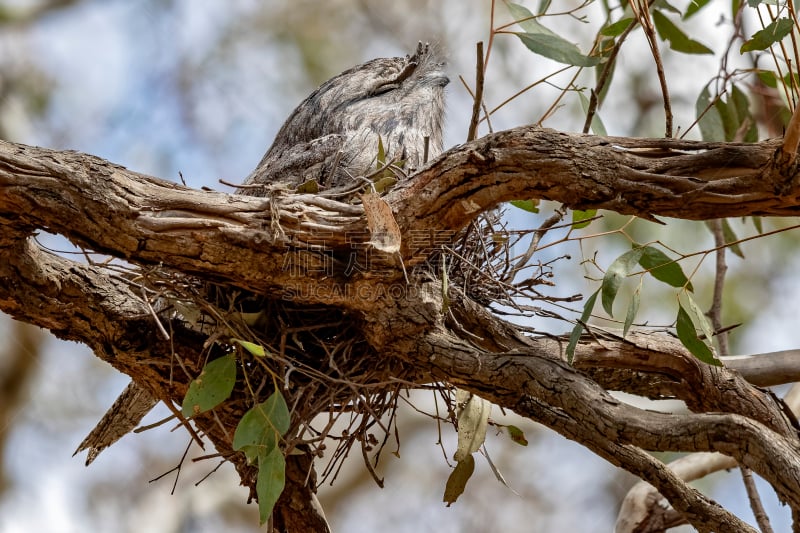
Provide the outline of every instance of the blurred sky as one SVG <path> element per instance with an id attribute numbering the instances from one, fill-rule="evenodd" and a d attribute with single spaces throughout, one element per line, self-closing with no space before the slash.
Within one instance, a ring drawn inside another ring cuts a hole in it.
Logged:
<path id="1" fill-rule="evenodd" d="M 29 24 L 0 26 L 0 90 L 22 71 L 30 84 L 22 94 L 0 91 L 0 131 L 11 141 L 92 153 L 141 172 L 176 181 L 181 172 L 189 185 L 227 190 L 216 180 L 239 181 L 256 165 L 288 113 L 318 84 L 346 68 L 373 57 L 406 54 L 421 40 L 433 42 L 445 52 L 452 81 L 449 87 L 446 147 L 464 142 L 472 101 L 457 78 L 460 74 L 472 85 L 475 41 L 488 39 L 489 1 L 443 0 L 292 2 L 246 0 L 191 2 L 187 0 L 76 1 Z M 14 424 L 4 461 L 14 483 L 0 503 L 0 531 L 180 531 L 256 531 L 254 508 L 243 520 L 226 515 L 226 509 L 239 509 L 246 496 L 231 468 L 224 467 L 196 489 L 193 484 L 216 465 L 192 465 L 183 473 L 174 497 L 169 495 L 173 477 L 149 485 L 147 481 L 178 464 L 188 440 L 181 430 L 170 432 L 168 426 L 124 439 L 85 470 L 82 457 L 70 458 L 71 452 L 128 382 L 78 345 L 49 340 L 27 401 Z M 518 420 L 532 444 L 524 449 L 491 435 L 487 446 L 519 497 L 496 481 L 484 461 L 478 460 L 478 473 L 459 502 L 447 510 L 440 501 L 449 469 L 438 446 L 434 424 L 406 409 L 399 422 L 403 437 L 399 460 L 385 452 L 386 490 L 358 481 L 364 473 L 358 457 L 338 483 L 352 489 L 323 488 L 321 498 L 333 504 L 326 510 L 336 531 L 608 531 L 614 523 L 617 501 L 632 481 L 580 447 L 529 422 Z M 797 283 L 786 274 L 799 265 L 793 236 L 778 250 L 768 242 L 747 245 L 744 252 L 767 259 L 770 277 L 753 271 L 765 267 L 732 260 L 732 280 L 743 293 L 732 305 L 752 319 L 735 343 L 740 354 L 795 347 L 786 326 L 796 320 Z M 662 110 L 657 104 L 643 112 L 640 103 L 660 98 L 645 43 L 635 35 L 620 57 L 618 71 L 601 114 L 610 135 L 662 136 Z M 487 75 L 486 101 L 491 107 L 560 66 L 530 54 L 514 36 L 497 37 Z M 719 57 L 665 55 L 678 124 L 685 128 L 694 120 L 694 99 L 717 69 Z M 492 116 L 495 130 L 537 122 L 567 79 L 562 76 L 525 94 Z M 679 223 L 662 230 L 643 222 L 642 234 L 668 241 L 684 252 L 710 245 L 710 236 L 695 223 Z M 729 6 L 721 2 L 692 24 L 705 44 L 717 50 L 727 40 L 726 26 L 713 27 Z M 563 295 L 587 291 L 575 243 L 553 293 Z M 562 17 L 546 22 L 587 50 L 598 24 Z M 570 95 L 545 126 L 578 132 L 582 125 L 578 97 Z M 710 482 L 719 501 L 752 521 L 740 483 Z M 599 249 L 598 263 L 607 265 L 627 244 L 622 240 L 583 244 L 586 258 Z M 513 209 L 507 215 L 514 226 L 532 227 L 541 218 Z M 653 305 L 651 318 L 668 324 L 675 311 Z M 43 234 L 41 241 L 52 248 L 68 249 L 64 240 Z M 443 428 L 445 449 L 451 456 L 455 443 L 452 428 Z M 4 0 L 0 7 L 28 8 L 36 2 Z M 41 92 L 44 103 L 36 109 L 25 98 Z M 763 492 L 772 512 L 778 505 L 769 489 Z M 10 323 L 0 320 L 0 335 L 10 336 Z M 431 409 L 430 397 L 415 396 L 420 405 Z M 588 86 L 593 80 L 589 73 L 578 82 Z M 498 17 L 509 20 L 503 6 L 498 6 Z M 163 407 L 147 421 L 166 416 Z M 734 223 L 737 230 L 748 231 L 747 224 Z M 772 514 L 786 521 L 786 510 Z"/>

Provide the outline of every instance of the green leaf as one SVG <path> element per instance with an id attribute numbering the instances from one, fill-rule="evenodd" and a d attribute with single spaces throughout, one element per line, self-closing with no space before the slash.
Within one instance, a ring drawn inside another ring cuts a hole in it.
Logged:
<path id="1" fill-rule="evenodd" d="M 448 478 L 444 494 L 443 501 L 446 502 L 448 507 L 457 500 L 459 496 L 463 493 L 467 483 L 474 471 L 475 464 L 474 457 L 470 454 L 456 464 L 456 466 Z"/>
<path id="2" fill-rule="evenodd" d="M 750 104 L 747 96 L 735 84 L 731 87 L 726 101 L 720 98 L 715 101 L 713 105 L 718 114 L 723 126 L 724 136 L 721 140 L 730 141 L 756 142 L 758 138 L 758 131 L 756 125 L 756 121 L 750 112 Z"/>
<path id="3" fill-rule="evenodd" d="M 659 36 L 663 40 L 669 42 L 670 48 L 678 52 L 690 54 L 714 54 L 712 50 L 701 43 L 690 38 L 663 14 L 657 10 L 652 11 L 652 18 Z"/>
<path id="4" fill-rule="evenodd" d="M 623 332 L 623 338 L 626 336 L 628 331 L 634 320 L 639 308 L 640 300 L 640 289 L 638 286 L 632 295 L 628 307 L 624 323 Z"/>
<path id="5" fill-rule="evenodd" d="M 604 276 L 601 288 L 602 294 L 602 304 L 604 309 L 609 316 L 613 316 L 613 303 L 619 289 L 624 279 L 628 277 L 638 263 L 644 252 L 643 248 L 635 248 L 626 252 L 613 261 L 607 270 Z"/>
<path id="6" fill-rule="evenodd" d="M 586 300 L 580 320 L 574 327 L 570 335 L 570 339 L 566 351 L 568 362 L 571 364 L 574 358 L 574 352 L 583 330 L 583 326 L 588 320 L 594 308 L 597 297 L 600 292 L 600 288 Z"/>
<path id="7" fill-rule="evenodd" d="M 619 20 L 604 27 L 600 30 L 600 34 L 610 37 L 615 37 L 621 35 L 635 19 L 631 17 L 627 17 Z"/>
<path id="8" fill-rule="evenodd" d="M 745 258 L 740 246 L 735 242 L 739 240 L 733 229 L 728 219 L 723 219 L 722 222 L 723 237 L 730 251 L 739 257 L 743 259 Z M 735 243 L 737 244 L 730 244 Z"/>
<path id="9" fill-rule="evenodd" d="M 759 234 L 763 234 L 763 227 L 762 218 L 759 216 L 752 216 L 751 219 L 753 223 L 755 228 Z"/>
<path id="10" fill-rule="evenodd" d="M 506 429 L 512 441 L 522 446 L 528 446 L 529 443 L 525 437 L 524 433 L 521 429 L 516 426 L 512 425 L 507 425 Z"/>
<path id="11" fill-rule="evenodd" d="M 586 227 L 590 224 L 597 213 L 597 209 L 591 209 L 587 210 L 572 210 L 572 229 L 581 229 Z"/>
<path id="12" fill-rule="evenodd" d="M 680 288 L 685 286 L 689 291 L 693 291 L 693 287 L 677 262 L 674 261 L 658 249 L 651 246 L 644 246 L 642 255 L 638 263 L 651 274 L 654 278 L 671 286 Z"/>
<path id="13" fill-rule="evenodd" d="M 188 418 L 216 407 L 230 396 L 236 380 L 236 362 L 232 353 L 214 360 L 206 364 L 198 377 L 193 380 L 190 384 L 182 404 L 182 415 Z"/>
<path id="14" fill-rule="evenodd" d="M 778 79 L 774 72 L 770 71 L 762 70 L 757 70 L 757 76 L 761 82 L 771 88 L 777 88 Z"/>
<path id="15" fill-rule="evenodd" d="M 698 338 L 694 324 L 685 309 L 679 304 L 676 327 L 678 337 L 684 346 L 696 357 L 702 361 L 715 366 L 721 366 L 721 363 L 714 356 L 708 345 Z"/>
<path id="16" fill-rule="evenodd" d="M 698 97 L 695 107 L 696 111 L 696 115 L 699 119 L 698 124 L 701 131 L 701 136 L 704 141 L 717 142 L 725 141 L 725 130 L 722 118 L 717 107 L 712 103 L 712 99 L 709 92 L 708 86 L 705 86 Z"/>
<path id="17" fill-rule="evenodd" d="M 583 55 L 575 44 L 569 42 L 537 21 L 533 14 L 526 7 L 510 2 L 505 2 L 512 16 L 524 31 L 516 34 L 531 51 L 538 54 L 561 63 L 579 66 L 593 66 L 599 63 L 601 59 Z"/>
<path id="18" fill-rule="evenodd" d="M 377 178 L 373 185 L 375 192 L 380 194 L 386 192 L 394 186 L 398 182 L 397 178 L 392 175 L 388 176 L 384 175 L 383 177 Z M 392 173 L 387 168 L 387 172 Z"/>
<path id="19" fill-rule="evenodd" d="M 739 121 L 738 115 L 734 106 L 730 106 L 720 98 L 715 101 L 714 106 L 718 112 L 723 124 L 724 134 L 723 140 L 730 141 L 735 135 L 738 127 Z"/>
<path id="20" fill-rule="evenodd" d="M 607 136 L 607 132 L 605 127 L 595 108 L 595 112 L 592 118 L 591 124 L 591 128 L 594 134 L 603 136 Z M 588 113 L 590 101 L 583 92 L 578 92 L 580 102 L 584 113 Z"/>
<path id="21" fill-rule="evenodd" d="M 790 18 L 781 18 L 774 21 L 763 29 L 757 32 L 741 46 L 740 51 L 742 53 L 753 51 L 764 50 L 786 37 L 792 30 L 793 24 Z"/>
<path id="22" fill-rule="evenodd" d="M 376 170 L 379 170 L 385 166 L 385 149 L 380 135 L 378 135 L 378 146 L 377 161 L 376 166 L 377 164 Z"/>
<path id="23" fill-rule="evenodd" d="M 521 5 L 506 1 L 506 5 L 512 17 L 525 32 L 538 33 L 544 32 L 553 36 L 558 37 L 555 33 L 542 25 L 536 20 L 536 16 L 528 9 Z"/>
<path id="24" fill-rule="evenodd" d="M 268 454 L 277 447 L 278 441 L 288 430 L 290 422 L 290 413 L 283 397 L 279 392 L 275 392 L 265 401 L 256 405 L 245 413 L 237 426 L 234 434 L 233 445 L 234 450 L 243 451 L 251 462 L 260 455 Z"/>
<path id="25" fill-rule="evenodd" d="M 600 58 L 587 56 L 582 54 L 577 46 L 558 36 L 554 37 L 545 33 L 527 33 L 519 32 L 515 33 L 529 50 L 537 54 L 560 63 L 576 66 L 587 67 L 594 66 L 601 62 Z"/>
<path id="26" fill-rule="evenodd" d="M 681 14 L 681 10 L 671 4 L 666 0 L 654 0 L 651 4 L 652 7 L 658 9 L 673 13 L 674 14 L 679 15 Z"/>
<path id="27" fill-rule="evenodd" d="M 691 1 L 684 15 L 683 16 L 684 21 L 689 18 L 698 12 L 708 4 L 710 0 L 691 0 Z"/>
<path id="28" fill-rule="evenodd" d="M 757 142 L 758 138 L 758 131 L 755 120 L 750 111 L 750 102 L 746 94 L 735 84 L 731 88 L 730 96 L 728 102 L 729 107 L 733 107 L 737 116 L 736 129 L 727 141 Z M 743 137 L 740 132 L 745 124 L 747 127 Z"/>
<path id="29" fill-rule="evenodd" d="M 246 350 L 251 354 L 257 357 L 266 357 L 266 352 L 264 347 L 258 344 L 243 340 L 242 339 L 232 338 L 231 340 L 242 346 Z"/>
<path id="30" fill-rule="evenodd" d="M 685 293 L 693 319 L 692 320 L 695 325 L 699 325 L 701 330 L 703 333 L 707 342 L 711 342 L 713 335 L 713 330 L 712 325 L 708 317 L 694 299 L 690 293 Z"/>
<path id="31" fill-rule="evenodd" d="M 539 213 L 539 207 L 538 209 L 539 202 L 538 198 L 535 200 L 511 200 L 509 203 L 515 207 L 533 213 Z"/>
<path id="32" fill-rule="evenodd" d="M 280 449 L 276 447 L 271 452 L 258 455 L 258 472 L 256 484 L 256 491 L 258 498 L 258 504 L 260 519 L 260 526 L 267 522 L 277 500 L 283 491 L 285 484 L 285 459 Z"/>

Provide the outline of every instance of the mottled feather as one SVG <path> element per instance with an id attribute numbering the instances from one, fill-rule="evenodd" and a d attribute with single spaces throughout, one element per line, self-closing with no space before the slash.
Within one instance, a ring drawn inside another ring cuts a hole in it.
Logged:
<path id="1" fill-rule="evenodd" d="M 414 54 L 404 57 L 374 59 L 343 72 L 323 84 L 300 104 L 286 121 L 254 172 L 245 180 L 245 184 L 274 183 L 281 182 L 293 187 L 312 178 L 325 187 L 333 187 L 350 183 L 353 177 L 364 175 L 375 169 L 379 138 L 383 145 L 387 160 L 404 161 L 406 170 L 418 168 L 424 163 L 426 144 L 429 158 L 441 153 L 443 144 L 444 88 L 449 81 L 444 71 L 444 64 L 429 45 L 420 43 Z M 322 150 L 314 157 L 314 145 L 324 145 L 327 149 L 339 145 L 335 154 Z M 258 189 L 246 189 L 242 194 L 258 194 Z"/>

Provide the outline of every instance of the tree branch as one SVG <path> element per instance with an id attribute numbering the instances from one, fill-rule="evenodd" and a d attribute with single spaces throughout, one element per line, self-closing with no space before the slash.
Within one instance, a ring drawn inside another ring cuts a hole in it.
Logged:
<path id="1" fill-rule="evenodd" d="M 535 350 L 521 350 L 504 354 L 487 354 L 443 334 L 435 334 L 427 337 L 427 343 L 417 343 L 417 351 L 404 353 L 415 354 L 414 361 L 419 365 L 424 361 L 434 369 L 434 374 L 497 404 L 529 417 L 582 444 L 601 456 L 650 482 L 700 531 L 753 531 L 749 527 L 683 483 L 662 464 L 636 449 L 660 451 L 717 451 L 734 457 L 741 463 L 749 466 L 773 484 L 781 498 L 793 506 L 800 505 L 800 496 L 795 488 L 800 481 L 800 457 L 796 433 L 782 436 L 763 425 L 736 414 L 705 413 L 701 414 L 671 414 L 645 411 L 623 403 L 610 395 L 584 374 L 560 360 L 542 355 Z M 719 521 L 713 524 L 709 521 L 712 516 Z"/>
<path id="2" fill-rule="evenodd" d="M 98 158 L 75 152 L 48 150 L 0 141 L 0 224 L 5 228 L 2 239 L 19 238 L 38 228 L 47 228 L 89 249 L 144 264 L 164 264 L 186 273 L 230 281 L 257 292 L 284 292 L 293 299 L 358 306 L 362 298 L 348 298 L 346 286 L 358 287 L 360 278 L 320 280 L 318 262 L 308 266 L 309 257 L 321 260 L 316 250 L 321 245 L 346 255 L 368 240 L 362 208 L 310 195 L 291 195 L 276 189 L 272 198 L 257 198 L 198 191 L 129 171 Z M 528 127 L 496 133 L 450 150 L 387 195 L 403 236 L 403 257 L 407 265 L 421 259 L 411 247 L 419 233 L 457 231 L 478 214 L 510 199 L 535 198 L 554 200 L 576 209 L 601 208 L 644 217 L 669 216 L 695 220 L 748 215 L 796 215 L 800 210 L 795 172 L 772 163 L 780 141 L 752 144 L 695 142 L 669 139 L 631 139 L 568 134 Z M 333 254 L 333 273 L 341 274 L 341 258 Z M 312 282 L 316 288 L 316 295 L 297 295 Z M 285 268 L 288 263 L 303 268 Z"/>
<path id="3" fill-rule="evenodd" d="M 262 294 L 353 311 L 366 340 L 377 353 L 413 364 L 420 381 L 434 378 L 448 381 L 543 423 L 655 485 L 700 530 L 749 531 L 745 525 L 692 489 L 644 451 L 718 451 L 735 458 L 772 483 L 783 500 L 800 508 L 800 466 L 796 422 L 774 398 L 754 388 L 734 373 L 702 365 L 666 336 L 605 337 L 601 346 L 589 338 L 577 347 L 575 369 L 559 359 L 565 342 L 544 338 L 525 338 L 509 325 L 453 299 L 453 315 L 479 333 L 474 344 L 465 342 L 446 332 L 440 285 L 412 277 L 408 285 L 394 257 L 372 251 L 362 208 L 313 195 L 296 195 L 275 186 L 265 199 L 197 191 L 132 172 L 90 155 L 28 147 L 0 141 L 0 310 L 49 329 L 62 338 L 81 341 L 165 402 L 181 402 L 188 384 L 204 364 L 207 338 L 175 320 L 170 322 L 171 340 L 164 339 L 152 323 L 152 314 L 128 280 L 96 266 L 80 264 L 43 251 L 28 237 L 40 228 L 62 234 L 80 246 L 142 265 L 155 265 L 214 282 L 225 282 Z M 449 151 L 386 195 L 403 236 L 402 258 L 407 266 L 424 259 L 426 251 L 414 248 L 415 234 L 458 231 L 478 214 L 514 198 L 554 199 L 574 208 L 600 208 L 647 217 L 662 216 L 701 219 L 752 214 L 791 215 L 800 211 L 795 166 L 776 163 L 777 140 L 758 144 L 704 143 L 665 139 L 627 139 L 572 135 L 532 127 L 496 133 Z M 254 488 L 254 468 L 231 450 L 230 437 L 243 411 L 222 407 L 194 422 L 236 466 L 244 483 Z M 681 398 L 695 412 L 681 415 L 647 412 L 622 403 L 600 386 Z M 288 502 L 305 501 L 299 512 L 309 511 L 311 490 L 301 478 L 289 480 Z M 374 269 L 348 275 L 345 268 L 352 254 L 374 253 Z M 392 283 L 403 289 L 399 294 L 386 291 Z M 285 502 L 279 512 L 296 512 Z M 172 373 L 177 360 L 182 370 Z"/>

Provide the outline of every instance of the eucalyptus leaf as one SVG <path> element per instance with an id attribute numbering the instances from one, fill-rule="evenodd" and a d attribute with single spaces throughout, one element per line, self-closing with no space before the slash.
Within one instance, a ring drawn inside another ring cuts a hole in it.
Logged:
<path id="1" fill-rule="evenodd" d="M 458 445 L 453 458 L 459 462 L 479 449 L 485 441 L 491 407 L 491 403 L 470 392 L 460 389 L 456 389 L 456 402 L 458 406 L 457 415 Z"/>
<path id="2" fill-rule="evenodd" d="M 524 31 L 516 34 L 529 49 L 535 53 L 556 61 L 562 63 L 579 66 L 593 66 L 601 62 L 600 58 L 590 57 L 582 54 L 577 46 L 538 22 L 535 16 L 526 7 L 506 1 L 510 13 Z"/>
<path id="3" fill-rule="evenodd" d="M 592 221 L 597 214 L 597 209 L 591 209 L 587 210 L 572 210 L 572 229 L 581 229 L 587 227 Z"/>
<path id="4" fill-rule="evenodd" d="M 289 430 L 290 416 L 287 405 L 283 397 L 279 392 L 275 392 L 265 401 L 256 405 L 245 413 L 236 428 L 233 440 L 233 450 L 243 451 L 250 462 L 254 461 L 258 456 L 269 454 L 276 448 L 280 438 Z"/>
<path id="5" fill-rule="evenodd" d="M 607 131 L 599 115 L 596 110 L 592 117 L 591 126 L 592 132 L 596 135 L 607 136 Z M 579 97 L 581 104 L 582 109 L 584 113 L 588 113 L 590 101 L 583 92 L 578 92 Z"/>
<path id="6" fill-rule="evenodd" d="M 191 382 L 182 403 L 182 415 L 188 418 L 214 408 L 225 400 L 229 398 L 234 386 L 236 378 L 236 362 L 232 353 L 206 363 L 199 376 Z"/>
<path id="7" fill-rule="evenodd" d="M 708 4 L 710 0 L 691 0 L 691 1 L 684 15 L 683 16 L 684 21 L 689 18 L 698 12 Z"/>
<path id="8" fill-rule="evenodd" d="M 708 86 L 705 86 L 698 97 L 695 105 L 696 115 L 699 118 L 698 123 L 703 141 L 725 141 L 725 130 L 722 118 L 717 107 L 715 107 L 709 92 Z"/>
<path id="9" fill-rule="evenodd" d="M 258 455 L 258 473 L 256 483 L 256 493 L 258 497 L 258 504 L 260 521 L 260 525 L 265 524 L 272 512 L 274 506 L 284 489 L 285 483 L 285 459 L 280 449 L 281 448 L 275 447 L 269 453 Z"/>
<path id="10" fill-rule="evenodd" d="M 463 460 L 458 462 L 448 478 L 443 498 L 448 507 L 457 500 L 460 495 L 464 492 L 467 483 L 474 472 L 475 462 L 473 455 L 469 454 Z"/>
<path id="11" fill-rule="evenodd" d="M 740 258 L 744 259 L 745 257 L 739 244 L 737 243 L 738 237 L 730 224 L 729 219 L 723 219 L 722 224 L 723 236 L 729 250 Z"/>
<path id="12" fill-rule="evenodd" d="M 526 211 L 533 213 L 539 213 L 539 200 L 511 200 L 509 203 L 513 206 Z"/>
<path id="13" fill-rule="evenodd" d="M 649 245 L 642 247 L 643 253 L 639 260 L 639 264 L 648 271 L 651 276 L 673 287 L 681 288 L 685 287 L 690 291 L 694 291 L 692 286 L 679 264 L 658 249 Z"/>
<path id="14" fill-rule="evenodd" d="M 690 54 L 714 54 L 713 50 L 699 42 L 690 38 L 666 16 L 658 10 L 653 10 L 652 15 L 652 19 L 660 38 L 668 42 L 671 49 L 680 52 Z"/>
<path id="15" fill-rule="evenodd" d="M 601 62 L 600 58 L 587 56 L 581 53 L 577 45 L 569 42 L 559 36 L 555 36 L 545 33 L 536 33 L 518 32 L 516 34 L 529 50 L 537 54 L 560 63 L 576 66 L 587 67 L 595 66 Z"/>
<path id="16" fill-rule="evenodd" d="M 586 300 L 580 321 L 575 325 L 570 335 L 570 339 L 566 349 L 567 360 L 571 364 L 574 358 L 574 352 L 583 330 L 584 325 L 588 320 L 594 308 L 598 294 L 600 293 L 600 289 L 598 289 Z"/>
<path id="17" fill-rule="evenodd" d="M 641 289 L 637 288 L 632 295 L 629 303 L 623 328 L 623 337 L 626 336 L 634 320 L 639 308 L 640 302 L 640 290 Z"/>
<path id="18" fill-rule="evenodd" d="M 240 339 L 232 338 L 231 340 L 242 346 L 246 350 L 251 354 L 257 357 L 266 357 L 266 352 L 264 347 L 258 344 Z"/>
<path id="19" fill-rule="evenodd" d="M 512 441 L 522 446 L 528 446 L 529 443 L 525 437 L 524 433 L 521 429 L 513 425 L 509 425 L 505 427 Z"/>
<path id="20" fill-rule="evenodd" d="M 793 27 L 793 21 L 789 18 L 779 18 L 771 23 L 763 29 L 757 32 L 740 47 L 740 52 L 744 53 L 752 51 L 763 50 L 780 41 L 790 33 Z"/>
<path id="21" fill-rule="evenodd" d="M 609 316 L 613 316 L 613 304 L 619 289 L 624 279 L 628 277 L 637 265 L 644 252 L 643 248 L 635 248 L 626 252 L 613 261 L 607 270 L 604 276 L 601 288 L 602 294 L 602 304 L 604 309 Z"/>
<path id="22" fill-rule="evenodd" d="M 599 32 L 603 35 L 611 37 L 615 37 L 620 35 L 627 29 L 630 24 L 635 22 L 635 19 L 632 17 L 627 17 L 621 19 L 602 28 Z"/>
<path id="23" fill-rule="evenodd" d="M 682 344 L 696 357 L 702 361 L 715 366 L 721 366 L 720 361 L 715 358 L 712 351 L 706 343 L 699 339 L 694 324 L 685 309 L 679 304 L 676 327 L 678 337 Z"/>
<path id="24" fill-rule="evenodd" d="M 689 309 L 691 312 L 692 320 L 694 324 L 699 326 L 705 337 L 708 342 L 711 342 L 713 335 L 713 327 L 707 315 L 697 303 L 690 293 L 684 293 L 689 304 Z"/>

